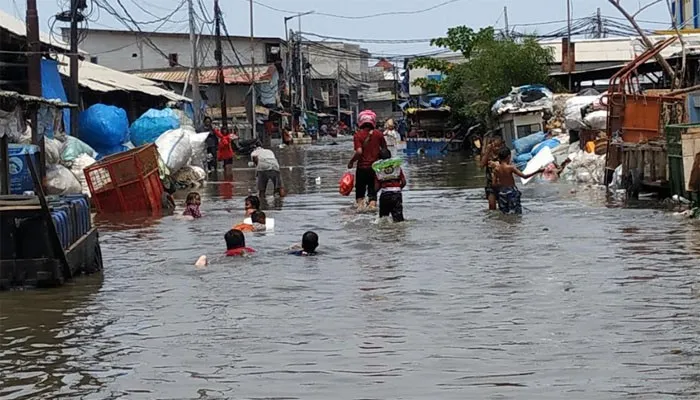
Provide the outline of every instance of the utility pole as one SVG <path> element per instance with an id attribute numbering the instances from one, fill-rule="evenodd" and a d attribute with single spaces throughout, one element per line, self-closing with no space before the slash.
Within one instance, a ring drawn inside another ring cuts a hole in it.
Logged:
<path id="1" fill-rule="evenodd" d="M 71 0 L 70 5 L 70 14 L 71 18 L 70 25 L 70 83 L 69 98 L 72 103 L 79 105 L 79 67 L 78 44 L 78 19 L 80 15 L 78 7 L 78 0 Z M 79 137 L 78 120 L 79 108 L 71 108 L 70 113 L 71 134 L 75 137 Z"/>
<path id="2" fill-rule="evenodd" d="M 255 53 L 254 30 L 253 5 L 253 0 L 250 0 L 250 30 L 251 66 L 251 100 L 252 104 L 251 108 L 252 118 L 252 134 L 253 138 L 257 138 L 257 129 L 256 106 L 257 102 L 255 84 Z"/>
<path id="3" fill-rule="evenodd" d="M 221 12 L 219 6 L 219 0 L 214 0 L 215 30 L 215 40 L 216 42 L 215 57 L 217 64 L 217 81 L 219 85 L 220 99 L 220 112 L 222 124 L 222 129 L 226 132 L 228 132 L 228 126 L 226 92 L 226 85 L 224 75 L 222 55 L 221 26 Z"/>
<path id="4" fill-rule="evenodd" d="M 601 9 L 599 8 L 597 8 L 597 38 L 601 38 L 604 37 L 603 34 L 603 23 L 601 13 Z"/>
<path id="5" fill-rule="evenodd" d="M 291 88 L 291 73 L 290 69 L 291 63 L 290 59 L 291 55 L 289 38 L 288 21 L 294 17 L 284 17 L 285 40 L 286 44 L 285 70 L 285 82 L 286 88 L 289 93 L 290 97 L 290 107 L 292 118 L 292 129 L 293 127 L 294 102 Z"/>
<path id="6" fill-rule="evenodd" d="M 510 36 L 509 26 L 508 13 L 507 6 L 504 6 L 504 11 L 503 9 L 504 16 L 505 32 L 504 34 L 506 38 L 509 38 Z"/>
<path id="7" fill-rule="evenodd" d="M 571 72 L 572 68 L 571 61 L 572 57 L 571 52 L 571 19 L 571 0 L 566 0 L 567 4 L 567 44 L 568 48 L 566 52 L 568 58 L 566 61 L 567 65 L 568 77 L 568 90 L 571 91 L 572 89 L 572 77 Z"/>
<path id="8" fill-rule="evenodd" d="M 42 96 L 40 37 L 37 6 L 35 0 L 28 0 L 27 3 L 26 15 L 27 45 L 29 51 L 28 60 L 28 91 L 29 95 L 40 97 Z M 45 150 L 43 137 L 39 135 L 40 131 L 38 125 L 37 108 L 32 108 L 30 116 L 32 128 L 31 143 L 40 147 L 40 160 L 38 168 L 42 183 L 45 176 Z M 3 179 L 9 178 L 9 165 L 7 154 L 3 154 L 3 163 L 8 168 L 3 170 L 8 173 Z M 9 180 L 7 180 L 7 188 L 9 194 Z"/>
<path id="9" fill-rule="evenodd" d="M 301 96 L 300 107 L 301 111 L 300 118 L 303 118 L 304 114 L 305 106 L 304 78 L 304 65 L 303 58 L 304 60 L 303 49 L 303 41 L 301 27 L 301 16 L 299 16 L 298 21 L 298 45 L 299 49 L 300 77 L 300 92 Z"/>
<path id="10" fill-rule="evenodd" d="M 192 77 L 192 94 L 194 119 L 193 124 L 196 128 L 200 126 L 201 122 L 201 100 L 199 88 L 199 73 L 197 51 L 197 47 L 195 17 L 193 2 L 193 0 L 188 0 L 189 25 L 190 31 L 189 35 L 191 44 Z"/>
<path id="11" fill-rule="evenodd" d="M 337 104 L 337 121 L 340 122 L 341 118 L 341 114 L 340 109 L 341 111 L 340 98 L 340 61 L 338 61 L 337 66 L 337 80 L 336 84 Z"/>

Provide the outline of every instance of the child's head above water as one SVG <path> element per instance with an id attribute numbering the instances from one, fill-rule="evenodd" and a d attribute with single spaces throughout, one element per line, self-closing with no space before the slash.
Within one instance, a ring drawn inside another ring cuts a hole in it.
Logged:
<path id="1" fill-rule="evenodd" d="M 257 210 L 251 214 L 251 222 L 256 223 L 264 225 L 266 224 L 266 216 L 264 212 Z"/>
<path id="2" fill-rule="evenodd" d="M 245 198 L 245 209 L 248 210 L 259 210 L 260 208 L 260 201 L 258 197 L 256 196 L 250 195 Z"/>
<path id="3" fill-rule="evenodd" d="M 224 237 L 226 242 L 227 250 L 231 250 L 245 247 L 245 236 L 241 230 L 235 229 L 231 229 L 226 233 Z"/>
<path id="4" fill-rule="evenodd" d="M 380 150 L 379 157 L 382 160 L 386 160 L 391 158 L 392 156 L 390 150 L 387 148 L 383 148 Z"/>
<path id="5" fill-rule="evenodd" d="M 302 238 L 302 248 L 305 252 L 310 253 L 314 253 L 319 245 L 319 239 L 316 233 L 311 231 L 307 231 Z"/>
<path id="6" fill-rule="evenodd" d="M 186 205 L 200 205 L 201 203 L 201 198 L 199 193 L 195 192 L 190 192 L 187 196 L 186 201 Z"/>
<path id="7" fill-rule="evenodd" d="M 506 162 L 510 161 L 511 155 L 511 150 L 506 147 L 502 147 L 499 151 L 498 153 L 498 157 L 499 161 Z"/>

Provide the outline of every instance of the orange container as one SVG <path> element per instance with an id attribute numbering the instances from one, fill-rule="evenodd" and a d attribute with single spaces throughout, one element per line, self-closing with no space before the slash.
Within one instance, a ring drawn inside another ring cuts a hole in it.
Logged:
<path id="1" fill-rule="evenodd" d="M 661 137 L 661 106 L 663 102 L 661 96 L 647 95 L 626 95 L 625 100 L 624 117 L 622 131 L 622 137 L 625 142 L 637 143 L 656 138 Z"/>
<path id="2" fill-rule="evenodd" d="M 163 192 L 163 186 L 159 176 L 157 147 L 153 144 L 149 144 L 128 151 L 107 157 L 85 169 L 84 173 L 92 196 L 92 200 L 96 207 L 98 212 L 103 213 L 138 212 L 145 211 L 160 211 Z"/>

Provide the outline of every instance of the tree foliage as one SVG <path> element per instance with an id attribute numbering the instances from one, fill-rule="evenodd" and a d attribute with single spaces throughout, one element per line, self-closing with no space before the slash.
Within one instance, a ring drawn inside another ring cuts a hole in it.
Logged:
<path id="1" fill-rule="evenodd" d="M 551 51 L 540 46 L 536 40 L 528 38 L 517 41 L 505 38 L 497 38 L 492 27 L 482 29 L 477 32 L 465 26 L 449 28 L 446 37 L 431 40 L 432 45 L 461 53 L 466 60 L 459 63 L 451 63 L 445 60 L 425 57 L 412 61 L 411 68 L 424 68 L 445 74 L 446 78 L 439 83 L 422 77 L 413 82 L 429 91 L 445 97 L 446 101 L 453 109 L 458 119 L 466 119 L 478 121 L 483 123 L 488 121 L 490 106 L 498 98 L 509 93 L 512 87 L 528 84 L 547 84 L 549 80 L 549 64 L 554 60 Z"/>

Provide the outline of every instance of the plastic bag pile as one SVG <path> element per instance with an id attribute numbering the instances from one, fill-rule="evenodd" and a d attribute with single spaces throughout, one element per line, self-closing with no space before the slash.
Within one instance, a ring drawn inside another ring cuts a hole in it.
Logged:
<path id="1" fill-rule="evenodd" d="M 553 94 L 549 89 L 542 85 L 524 85 L 526 86 L 513 87 L 510 93 L 506 96 L 496 101 L 491 110 L 493 114 L 500 115 L 515 110 L 535 109 L 542 110 L 542 109 L 551 111 L 553 106 Z"/>
<path id="2" fill-rule="evenodd" d="M 593 153 L 588 153 L 582 150 L 578 150 L 568 156 L 571 162 L 564 170 L 561 175 L 562 179 L 572 182 L 599 185 L 604 183 L 605 165 L 605 155 L 600 156 Z M 578 148 L 578 141 L 576 145 Z"/>
<path id="3" fill-rule="evenodd" d="M 590 89 L 566 100 L 565 115 L 565 125 L 567 129 L 572 130 L 579 131 L 583 129 L 602 130 L 606 130 L 607 118 L 607 107 L 603 100 L 603 96 L 594 90 Z"/>
<path id="4" fill-rule="evenodd" d="M 559 147 L 562 143 L 562 138 L 547 138 L 547 135 L 543 132 L 539 132 L 513 141 L 513 147 L 515 151 L 515 157 L 513 158 L 513 162 L 518 168 L 522 170 L 526 167 L 528 162 L 542 150 L 545 148 L 553 149 Z"/>

